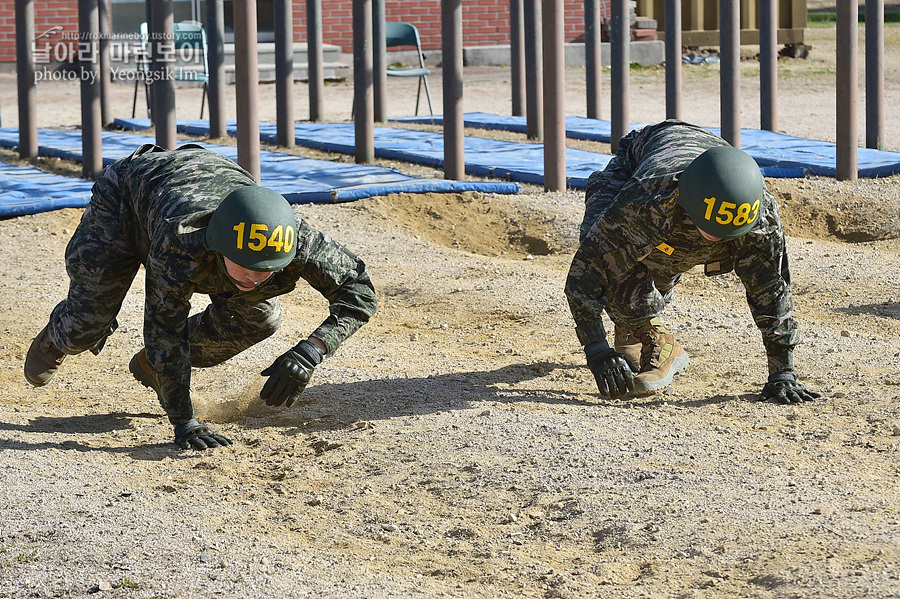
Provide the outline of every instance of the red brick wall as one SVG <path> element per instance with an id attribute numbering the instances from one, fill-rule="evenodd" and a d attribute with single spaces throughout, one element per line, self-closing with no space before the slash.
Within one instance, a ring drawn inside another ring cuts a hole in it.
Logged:
<path id="1" fill-rule="evenodd" d="M 509 0 L 462 0 L 463 46 L 508 45 L 510 28 L 509 15 Z M 409 22 L 418 27 L 424 50 L 438 50 L 441 46 L 440 0 L 385 0 L 386 19 Z M 341 46 L 344 52 L 352 52 L 352 0 L 330 0 L 323 4 L 323 38 L 326 43 Z M 569 43 L 584 34 L 584 0 L 564 0 L 565 39 Z M 295 2 L 295 30 L 299 43 L 306 40 L 305 4 Z M 610 14 L 610 0 L 600 0 L 601 14 Z"/>
<path id="2" fill-rule="evenodd" d="M 34 0 L 34 24 L 35 36 L 39 36 L 52 27 L 62 27 L 62 32 L 53 32 L 52 37 L 54 45 L 60 40 L 63 32 L 72 36 L 71 42 L 75 43 L 78 30 L 78 12 L 77 3 L 66 0 Z M 15 62 L 15 18 L 14 1 L 0 2 L 0 62 Z"/>
<path id="3" fill-rule="evenodd" d="M 509 45 L 509 0 L 462 0 L 463 46 Z M 441 48 L 440 0 L 385 0 L 386 20 L 401 20 L 413 23 L 419 29 L 424 49 L 435 50 Z M 326 43 L 340 46 L 346 52 L 352 52 L 352 0 L 329 0 L 323 3 L 323 38 Z M 53 26 L 61 26 L 66 34 L 74 37 L 78 30 L 78 18 L 77 3 L 66 0 L 34 0 L 35 24 L 35 35 L 39 36 Z M 0 63 L 15 63 L 15 22 L 14 1 L 0 1 Z M 582 35 L 584 27 L 584 0 L 564 0 L 566 42 L 571 42 Z M 299 43 L 306 42 L 305 0 L 294 0 L 295 39 Z M 601 0 L 601 14 L 609 14 L 609 0 Z M 54 45 L 58 43 L 63 33 L 57 31 L 52 39 Z M 113 18 L 115 20 L 115 4 L 112 4 Z"/>

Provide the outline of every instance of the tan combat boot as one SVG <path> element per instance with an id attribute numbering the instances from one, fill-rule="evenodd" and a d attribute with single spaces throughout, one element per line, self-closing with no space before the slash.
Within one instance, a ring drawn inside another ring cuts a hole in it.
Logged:
<path id="1" fill-rule="evenodd" d="M 641 352 L 643 346 L 635 331 L 623 330 L 616 326 L 614 336 L 614 350 L 626 356 L 624 357 L 638 368 L 641 361 Z"/>
<path id="2" fill-rule="evenodd" d="M 27 353 L 24 366 L 24 376 L 29 383 L 37 387 L 44 386 L 53 378 L 65 358 L 66 354 L 56 347 L 49 335 L 48 326 L 44 327 L 33 341 Z"/>
<path id="3" fill-rule="evenodd" d="M 158 376 L 147 360 L 146 349 L 141 349 L 138 353 L 133 356 L 129 364 L 129 370 L 137 381 L 146 387 L 155 391 L 159 398 L 160 390 L 160 386 Z"/>
<path id="4" fill-rule="evenodd" d="M 640 366 L 640 373 L 634 376 L 635 394 L 644 394 L 664 388 L 672 382 L 674 375 L 683 371 L 689 364 L 688 356 L 669 330 L 665 326 L 659 317 L 652 319 L 644 326 L 634 332 L 643 344 L 641 353 Z"/>

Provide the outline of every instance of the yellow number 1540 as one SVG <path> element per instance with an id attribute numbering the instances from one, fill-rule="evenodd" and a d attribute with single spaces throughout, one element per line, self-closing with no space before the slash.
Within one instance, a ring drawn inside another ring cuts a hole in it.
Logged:
<path id="1" fill-rule="evenodd" d="M 271 235 L 267 236 L 268 230 L 268 226 L 264 224 L 254 223 L 249 226 L 247 248 L 253 251 L 262 251 L 265 247 L 270 246 L 274 247 L 276 251 L 288 253 L 292 250 L 295 239 L 295 233 L 294 228 L 290 226 L 286 227 L 279 225 L 272 231 Z M 236 247 L 239 250 L 243 248 L 246 223 L 241 222 L 232 228 L 237 232 Z"/>

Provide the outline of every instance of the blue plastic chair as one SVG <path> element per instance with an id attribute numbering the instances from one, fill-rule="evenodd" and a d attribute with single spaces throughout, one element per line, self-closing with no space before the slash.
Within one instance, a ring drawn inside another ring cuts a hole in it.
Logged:
<path id="1" fill-rule="evenodd" d="M 425 65 L 425 56 L 422 50 L 418 30 L 412 24 L 400 22 L 385 22 L 385 31 L 386 48 L 401 46 L 411 46 L 415 48 L 418 56 L 419 67 L 398 67 L 390 66 L 386 68 L 386 75 L 392 77 L 417 77 L 419 81 L 416 105 L 416 116 L 418 112 L 423 83 L 425 88 L 430 114 L 434 115 L 427 76 L 431 73 Z"/>
<path id="2" fill-rule="evenodd" d="M 203 84 L 200 118 L 203 118 L 206 100 L 208 93 L 209 76 L 207 39 L 203 26 L 193 22 L 173 23 L 173 44 L 175 65 L 172 71 L 172 77 L 174 81 L 195 82 Z M 143 82 L 147 104 L 148 116 L 150 116 L 149 72 L 151 59 L 148 27 L 146 22 L 140 25 L 141 55 L 137 61 L 144 77 L 136 78 L 132 117 L 135 117 L 138 89 L 139 85 Z"/>

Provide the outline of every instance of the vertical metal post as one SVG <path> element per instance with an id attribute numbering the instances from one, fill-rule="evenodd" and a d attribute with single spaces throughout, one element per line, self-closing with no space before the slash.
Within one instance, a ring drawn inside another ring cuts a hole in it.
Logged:
<path id="1" fill-rule="evenodd" d="M 543 78 L 545 82 L 544 121 L 545 126 L 544 149 L 544 189 L 548 191 L 561 191 L 566 189 L 566 135 L 564 97 L 565 93 L 564 0 L 542 0 L 543 6 L 542 37 L 547 42 L 544 47 L 545 57 L 543 63 Z"/>
<path id="2" fill-rule="evenodd" d="M 866 92 L 865 99 L 866 121 L 866 148 L 884 150 L 884 0 L 866 0 L 865 9 L 865 50 Z"/>
<path id="3" fill-rule="evenodd" d="M 152 81 L 150 86 L 152 106 L 151 113 L 156 132 L 156 145 L 173 150 L 177 145 L 175 110 L 175 92 L 173 76 L 169 62 L 174 42 L 174 22 L 172 1 L 168 0 L 152 0 L 152 21 L 150 25 L 150 39 L 148 43 L 152 59 L 151 64 Z"/>
<path id="4" fill-rule="evenodd" d="M 858 180 L 858 138 L 857 125 L 858 111 L 856 90 L 858 75 L 858 0 L 837 0 L 836 47 L 836 179 L 841 180 Z"/>
<path id="5" fill-rule="evenodd" d="M 665 63 L 666 119 L 682 119 L 682 29 L 681 0 L 665 0 Z"/>
<path id="6" fill-rule="evenodd" d="M 620 138 L 627 134 L 630 129 L 629 100 L 630 38 L 629 0 L 613 0 L 611 7 L 610 47 L 611 56 L 611 151 L 617 152 Z"/>
<path id="7" fill-rule="evenodd" d="M 539 140 L 543 138 L 543 115 L 542 48 L 541 15 L 540 0 L 524 0 L 525 61 L 526 101 L 526 129 L 528 138 Z"/>
<path id="8" fill-rule="evenodd" d="M 105 127 L 112 124 L 114 120 L 110 101 L 111 81 L 110 40 L 111 28 L 109 0 L 98 0 L 99 46 L 100 101 L 101 107 L 101 125 Z"/>
<path id="9" fill-rule="evenodd" d="M 306 4 L 307 16 L 308 56 L 309 77 L 308 81 L 309 89 L 310 121 L 316 122 L 324 119 L 324 66 L 322 20 L 321 0 L 307 0 Z"/>
<path id="10" fill-rule="evenodd" d="M 373 89 L 372 24 L 371 0 L 353 0 L 353 21 L 354 107 L 355 161 L 361 164 L 371 163 L 374 159 Z"/>
<path id="11" fill-rule="evenodd" d="M 443 86 L 444 168 L 444 179 L 465 180 L 463 98 L 463 49 L 462 0 L 441 0 Z"/>
<path id="12" fill-rule="evenodd" d="M 81 77 L 82 153 L 82 173 L 85 178 L 91 179 L 103 169 L 102 155 L 98 43 L 99 33 L 99 18 L 97 2 L 80 2 L 78 8 L 79 34 L 79 72 Z"/>
<path id="13" fill-rule="evenodd" d="M 760 114 L 761 129 L 776 132 L 778 118 L 777 91 L 777 0 L 760 0 L 759 8 L 760 14 Z"/>
<path id="14" fill-rule="evenodd" d="M 736 148 L 740 148 L 741 144 L 740 133 L 740 91 L 739 87 L 740 73 L 740 53 L 739 0 L 720 0 L 720 54 L 721 58 L 720 75 L 720 110 L 721 132 L 723 138 Z"/>
<path id="15" fill-rule="evenodd" d="M 209 136 L 214 139 L 226 136 L 226 122 L 224 106 L 225 100 L 224 18 L 223 0 L 207 0 L 207 31 L 209 78 L 208 92 L 209 108 Z"/>
<path id="16" fill-rule="evenodd" d="M 373 86 L 374 96 L 373 100 L 374 112 L 374 121 L 379 122 L 387 122 L 387 90 L 387 77 L 386 70 L 387 66 L 386 53 L 385 12 L 384 0 L 372 0 L 373 12 L 373 22 L 372 26 L 373 34 Z"/>
<path id="17" fill-rule="evenodd" d="M 291 0 L 275 0 L 274 24 L 275 32 L 276 126 L 276 139 L 278 146 L 291 147 L 295 146 L 294 123 L 293 90 L 293 17 Z"/>
<path id="18" fill-rule="evenodd" d="M 510 0 L 510 50 L 511 80 L 512 88 L 511 107 L 513 116 L 523 116 L 526 110 L 525 93 L 525 46 L 523 41 L 524 31 L 524 13 L 523 0 Z"/>
<path id="19" fill-rule="evenodd" d="M 585 18 L 584 42 L 586 77 L 586 118 L 601 119 L 601 101 L 602 81 L 601 30 L 600 5 L 599 0 L 585 0 L 584 4 Z"/>
<path id="20" fill-rule="evenodd" d="M 38 134 L 36 120 L 36 86 L 33 49 L 31 45 L 35 37 L 33 0 L 15 0 L 16 55 L 17 59 L 16 65 L 18 104 L 19 142 L 19 156 L 24 159 L 32 159 L 38 156 Z"/>
<path id="21" fill-rule="evenodd" d="M 237 133 L 238 163 L 243 167 L 259 182 L 261 174 L 260 161 L 260 141 L 258 107 L 258 62 L 257 5 L 256 0 L 234 0 L 234 25 Z"/>

